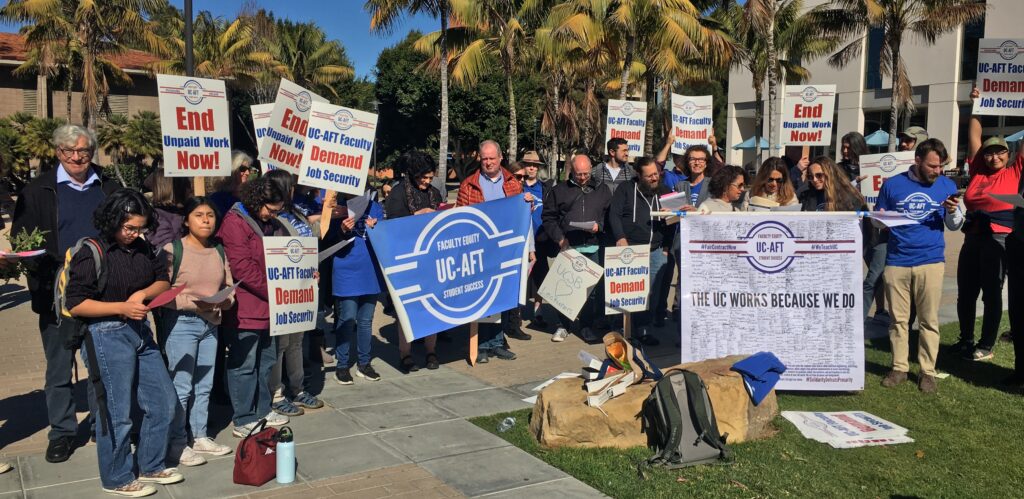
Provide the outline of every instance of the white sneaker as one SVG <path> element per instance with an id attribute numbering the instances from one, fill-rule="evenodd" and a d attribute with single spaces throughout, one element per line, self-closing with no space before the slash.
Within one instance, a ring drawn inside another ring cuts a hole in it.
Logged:
<path id="1" fill-rule="evenodd" d="M 232 452 L 232 448 L 226 445 L 219 444 L 210 438 L 205 437 L 197 439 L 193 442 L 192 449 L 194 452 L 219 456 L 230 454 Z"/>
<path id="2" fill-rule="evenodd" d="M 562 342 L 568 337 L 569 333 L 564 327 L 559 327 L 551 338 L 551 342 Z"/>
<path id="3" fill-rule="evenodd" d="M 233 436 L 237 438 L 245 438 L 254 430 L 257 425 L 258 421 L 256 421 L 240 426 L 236 425 L 232 432 Z"/>
<path id="4" fill-rule="evenodd" d="M 289 423 L 289 418 L 276 412 L 272 410 L 269 414 L 264 417 L 267 421 L 267 426 L 281 426 Z"/>
<path id="5" fill-rule="evenodd" d="M 177 461 L 179 465 L 189 467 L 205 464 L 207 461 L 204 457 L 194 452 L 192 448 L 185 446 L 179 449 L 177 448 L 172 449 L 172 456 L 178 455 Z"/>

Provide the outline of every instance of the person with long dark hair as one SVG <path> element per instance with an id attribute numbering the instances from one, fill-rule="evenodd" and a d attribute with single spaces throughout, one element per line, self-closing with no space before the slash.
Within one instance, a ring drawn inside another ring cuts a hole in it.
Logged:
<path id="1" fill-rule="evenodd" d="M 746 174 L 742 167 L 727 164 L 712 176 L 707 187 L 709 197 L 697 207 L 702 211 L 720 212 L 745 211 L 745 208 L 741 209 L 735 205 L 744 197 Z"/>
<path id="2" fill-rule="evenodd" d="M 152 207 L 141 193 L 123 188 L 106 197 L 94 213 L 94 224 L 99 234 L 97 241 L 101 250 L 103 280 L 97 273 L 97 264 L 91 251 L 77 251 L 70 264 L 65 306 L 72 315 L 88 324 L 88 333 L 83 348 L 90 372 L 99 374 L 103 390 L 96 390 L 97 448 L 101 485 L 107 493 L 139 497 L 157 492 L 151 483 L 170 484 L 182 481 L 183 475 L 165 465 L 170 425 L 173 417 L 176 394 L 147 319 L 149 309 L 144 303 L 169 289 L 167 260 L 158 256 L 150 244 L 141 236 L 153 231 L 157 226 Z M 141 413 L 137 444 L 133 455 L 130 436 L 134 426 L 132 417 Z"/>
<path id="3" fill-rule="evenodd" d="M 778 157 L 771 157 L 764 162 L 753 180 L 750 192 L 750 204 L 755 205 L 759 202 L 773 206 L 789 206 L 797 204 L 798 200 L 789 177 L 789 169 L 784 160 Z"/>
<path id="4" fill-rule="evenodd" d="M 844 171 L 837 166 L 833 160 L 826 156 L 820 156 L 813 159 L 807 169 L 808 185 L 800 195 L 802 206 L 802 211 L 855 211 L 866 210 L 866 205 L 863 197 L 850 181 Z"/>
<path id="5" fill-rule="evenodd" d="M 869 153 L 864 135 L 856 131 L 845 134 L 841 139 L 840 153 L 842 158 L 838 165 L 846 174 L 851 181 L 858 181 L 862 179 L 860 171 L 860 157 Z"/>

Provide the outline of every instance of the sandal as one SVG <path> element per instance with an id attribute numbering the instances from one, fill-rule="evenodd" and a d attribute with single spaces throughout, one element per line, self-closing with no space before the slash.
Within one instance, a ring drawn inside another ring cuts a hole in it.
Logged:
<path id="1" fill-rule="evenodd" d="M 428 353 L 426 356 L 426 368 L 430 370 L 435 370 L 439 368 L 439 363 L 437 355 L 434 353 Z"/>
<path id="2" fill-rule="evenodd" d="M 403 357 L 402 356 L 400 369 L 406 374 L 417 371 L 420 369 L 413 360 L 411 355 L 407 356 Z"/>

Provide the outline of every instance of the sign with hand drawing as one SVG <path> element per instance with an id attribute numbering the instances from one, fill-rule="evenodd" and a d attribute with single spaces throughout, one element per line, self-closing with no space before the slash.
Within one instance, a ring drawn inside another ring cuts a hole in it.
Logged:
<path id="1" fill-rule="evenodd" d="M 574 319 L 579 315 L 592 289 L 602 277 L 603 271 L 602 267 L 574 249 L 568 249 L 558 254 L 549 272 L 538 291 L 541 297 L 565 316 Z"/>

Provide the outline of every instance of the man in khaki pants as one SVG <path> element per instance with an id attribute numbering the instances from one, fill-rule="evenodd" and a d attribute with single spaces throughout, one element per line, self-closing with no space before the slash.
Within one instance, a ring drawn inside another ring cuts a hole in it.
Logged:
<path id="1" fill-rule="evenodd" d="M 893 355 L 892 369 L 880 383 L 886 387 L 893 387 L 907 380 L 909 368 L 909 323 L 911 304 L 916 306 L 920 332 L 918 358 L 920 369 L 918 387 L 922 392 L 931 393 L 936 392 L 935 365 L 940 342 L 938 316 L 944 271 L 944 226 L 950 230 L 959 230 L 964 220 L 955 183 L 942 175 L 942 169 L 949 159 L 946 147 L 937 139 L 930 139 L 917 144 L 914 164 L 908 172 L 892 177 L 884 183 L 875 206 L 882 211 L 898 211 L 917 223 L 891 228 L 884 274 L 886 300 L 889 304 L 892 320 L 889 331 Z"/>

